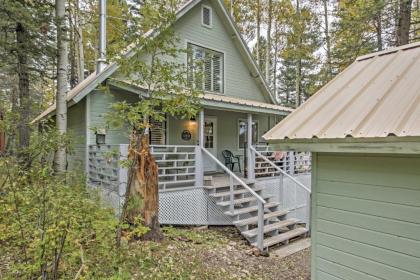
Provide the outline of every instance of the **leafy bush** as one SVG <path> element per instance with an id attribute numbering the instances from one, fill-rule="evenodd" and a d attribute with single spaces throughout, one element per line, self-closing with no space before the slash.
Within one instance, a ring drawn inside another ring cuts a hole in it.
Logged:
<path id="1" fill-rule="evenodd" d="M 31 164 L 22 164 L 17 157 L 10 156 L 0 158 L 0 245 L 2 249 L 0 253 L 0 263 L 6 263 L 8 268 L 0 276 L 9 279 L 54 279 L 63 278 L 68 279 L 79 278 L 100 278 L 112 275 L 118 272 L 118 265 L 123 247 L 117 248 L 115 238 L 118 221 L 112 210 L 101 206 L 98 196 L 88 190 L 85 185 L 83 176 L 75 174 L 67 174 L 58 176 L 53 173 L 51 161 L 53 151 L 65 141 L 53 133 L 43 133 L 33 137 L 31 146 L 25 153 Z"/>

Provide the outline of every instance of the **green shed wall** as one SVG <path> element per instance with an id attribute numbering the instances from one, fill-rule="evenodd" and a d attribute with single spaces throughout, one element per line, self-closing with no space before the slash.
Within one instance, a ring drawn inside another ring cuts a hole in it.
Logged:
<path id="1" fill-rule="evenodd" d="M 420 279 L 420 156 L 395 155 L 333 154 L 319 153 L 313 155 L 313 176 L 312 233 L 312 279 L 323 280 L 338 279 L 361 280 L 370 279 L 409 280 Z"/>
<path id="2" fill-rule="evenodd" d="M 72 147 L 72 152 L 68 156 L 68 168 L 71 170 L 79 169 L 77 170 L 84 170 L 85 168 L 86 137 L 86 107 L 85 98 L 82 101 L 73 106 L 68 109 L 68 131 L 71 136 L 73 140 Z"/>

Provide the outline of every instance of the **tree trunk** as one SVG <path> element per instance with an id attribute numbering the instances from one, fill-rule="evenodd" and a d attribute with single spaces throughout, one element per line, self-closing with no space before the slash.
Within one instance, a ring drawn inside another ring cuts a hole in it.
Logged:
<path id="1" fill-rule="evenodd" d="M 275 23 L 275 33 L 274 52 L 274 56 L 273 75 L 273 81 L 272 86 L 273 84 L 273 89 L 274 95 L 277 100 L 280 100 L 280 97 L 278 95 L 277 82 L 277 72 L 278 60 L 279 36 L 278 32 L 279 32 L 278 28 L 278 24 L 276 20 Z"/>
<path id="2" fill-rule="evenodd" d="M 257 0 L 256 19 L 256 53 L 257 59 L 256 57 L 257 63 L 257 64 L 260 68 L 260 33 L 261 17 L 261 13 L 260 0 Z"/>
<path id="3" fill-rule="evenodd" d="M 382 51 L 383 47 L 382 36 L 382 11 L 379 9 L 378 11 L 375 19 L 376 23 L 375 27 L 376 29 L 377 45 L 377 49 L 378 51 Z"/>
<path id="4" fill-rule="evenodd" d="M 409 35 L 411 19 L 411 10 L 412 0 L 400 0 L 399 3 L 399 14 L 398 18 L 397 35 L 397 44 L 398 46 L 408 44 L 409 42 Z"/>
<path id="5" fill-rule="evenodd" d="M 130 170 L 128 187 L 126 193 L 126 198 L 122 215 L 125 220 L 130 224 L 136 224 L 136 217 L 141 217 L 143 225 L 147 226 L 150 230 L 140 238 L 146 240 L 161 241 L 163 237 L 158 219 L 159 202 L 158 195 L 159 190 L 158 185 L 158 167 L 155 160 L 150 151 L 149 138 L 147 134 L 138 134 L 133 131 L 129 152 L 129 159 L 133 160 L 133 166 Z"/>
<path id="6" fill-rule="evenodd" d="M 77 75 L 78 70 L 76 54 L 77 45 L 76 44 L 76 35 L 74 23 L 69 30 L 69 54 L 70 62 L 69 60 L 70 66 L 70 87 L 71 89 L 75 87 L 76 86 L 78 82 Z"/>
<path id="7" fill-rule="evenodd" d="M 31 107 L 29 87 L 29 79 L 28 56 L 27 43 L 29 39 L 29 34 L 25 27 L 22 23 L 18 22 L 16 25 L 17 55 L 18 90 L 19 94 L 20 108 L 19 112 L 20 114 L 19 118 L 18 129 L 19 137 L 18 146 L 21 151 L 29 146 L 30 136 L 29 120 L 30 116 Z M 24 152 L 20 155 L 24 156 Z"/>
<path id="8" fill-rule="evenodd" d="M 230 13 L 233 20 L 234 18 L 234 0 L 230 0 Z"/>
<path id="9" fill-rule="evenodd" d="M 298 46 L 296 64 L 296 70 L 295 93 L 296 91 L 295 98 L 295 103 L 296 109 L 301 103 L 301 82 L 302 76 L 301 78 L 302 70 L 302 65 L 301 56 L 299 52 L 300 49 L 302 44 L 302 38 L 301 33 L 304 30 L 300 30 L 300 26 L 299 30 L 297 30 L 298 34 Z M 296 7 L 297 19 L 300 21 L 300 5 L 299 0 L 296 0 Z"/>
<path id="10" fill-rule="evenodd" d="M 272 0 L 269 0 L 268 5 L 268 14 L 267 33 L 266 53 L 265 73 L 265 77 L 268 84 L 270 86 L 271 79 L 270 76 L 271 56 L 271 37 L 272 17 Z"/>
<path id="11" fill-rule="evenodd" d="M 323 0 L 324 12 L 325 35 L 326 45 L 326 56 L 327 62 L 326 60 L 327 66 L 327 75 L 329 81 L 332 77 L 332 71 L 331 52 L 331 43 L 329 31 L 329 27 L 328 10 L 328 0 Z"/>
<path id="12" fill-rule="evenodd" d="M 79 1 L 77 0 L 76 3 L 76 11 L 75 16 L 76 14 L 75 22 L 77 34 L 78 52 L 78 79 L 79 83 L 84 80 L 84 72 L 85 66 L 84 57 L 83 36 L 82 25 L 80 21 L 80 12 Z"/>
<path id="13" fill-rule="evenodd" d="M 56 0 L 56 14 L 57 36 L 57 81 L 56 104 L 56 126 L 59 133 L 64 135 L 67 131 L 67 104 L 66 100 L 67 88 L 67 76 L 68 54 L 67 29 L 65 19 L 65 0 Z M 54 159 L 54 170 L 58 173 L 62 173 L 66 171 L 66 150 L 64 146 L 56 151 Z"/>

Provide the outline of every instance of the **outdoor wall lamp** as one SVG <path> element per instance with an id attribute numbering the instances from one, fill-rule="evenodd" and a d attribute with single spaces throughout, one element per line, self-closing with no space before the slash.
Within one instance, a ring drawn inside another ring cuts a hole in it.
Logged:
<path id="1" fill-rule="evenodd" d="M 95 132 L 96 138 L 96 144 L 98 145 L 105 144 L 106 138 L 106 133 L 105 129 L 99 129 Z"/>

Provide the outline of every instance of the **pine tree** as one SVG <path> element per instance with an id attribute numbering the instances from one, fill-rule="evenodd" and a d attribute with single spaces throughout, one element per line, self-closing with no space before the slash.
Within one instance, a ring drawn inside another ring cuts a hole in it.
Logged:
<path id="1" fill-rule="evenodd" d="M 52 69 L 54 55 L 53 24 L 52 20 L 53 8 L 50 1 L 46 0 L 33 1 L 15 0 L 2 0 L 0 7 L 0 75 L 7 86 L 0 89 L 0 95 L 6 95 L 12 91 L 12 97 L 5 100 L 12 100 L 4 105 L 2 110 L 13 111 L 16 129 L 12 134 L 8 142 L 9 153 L 17 152 L 21 154 L 25 165 L 25 149 L 29 146 L 30 136 L 30 120 L 37 112 L 32 111 L 44 100 L 40 98 L 50 85 L 54 75 Z"/>

